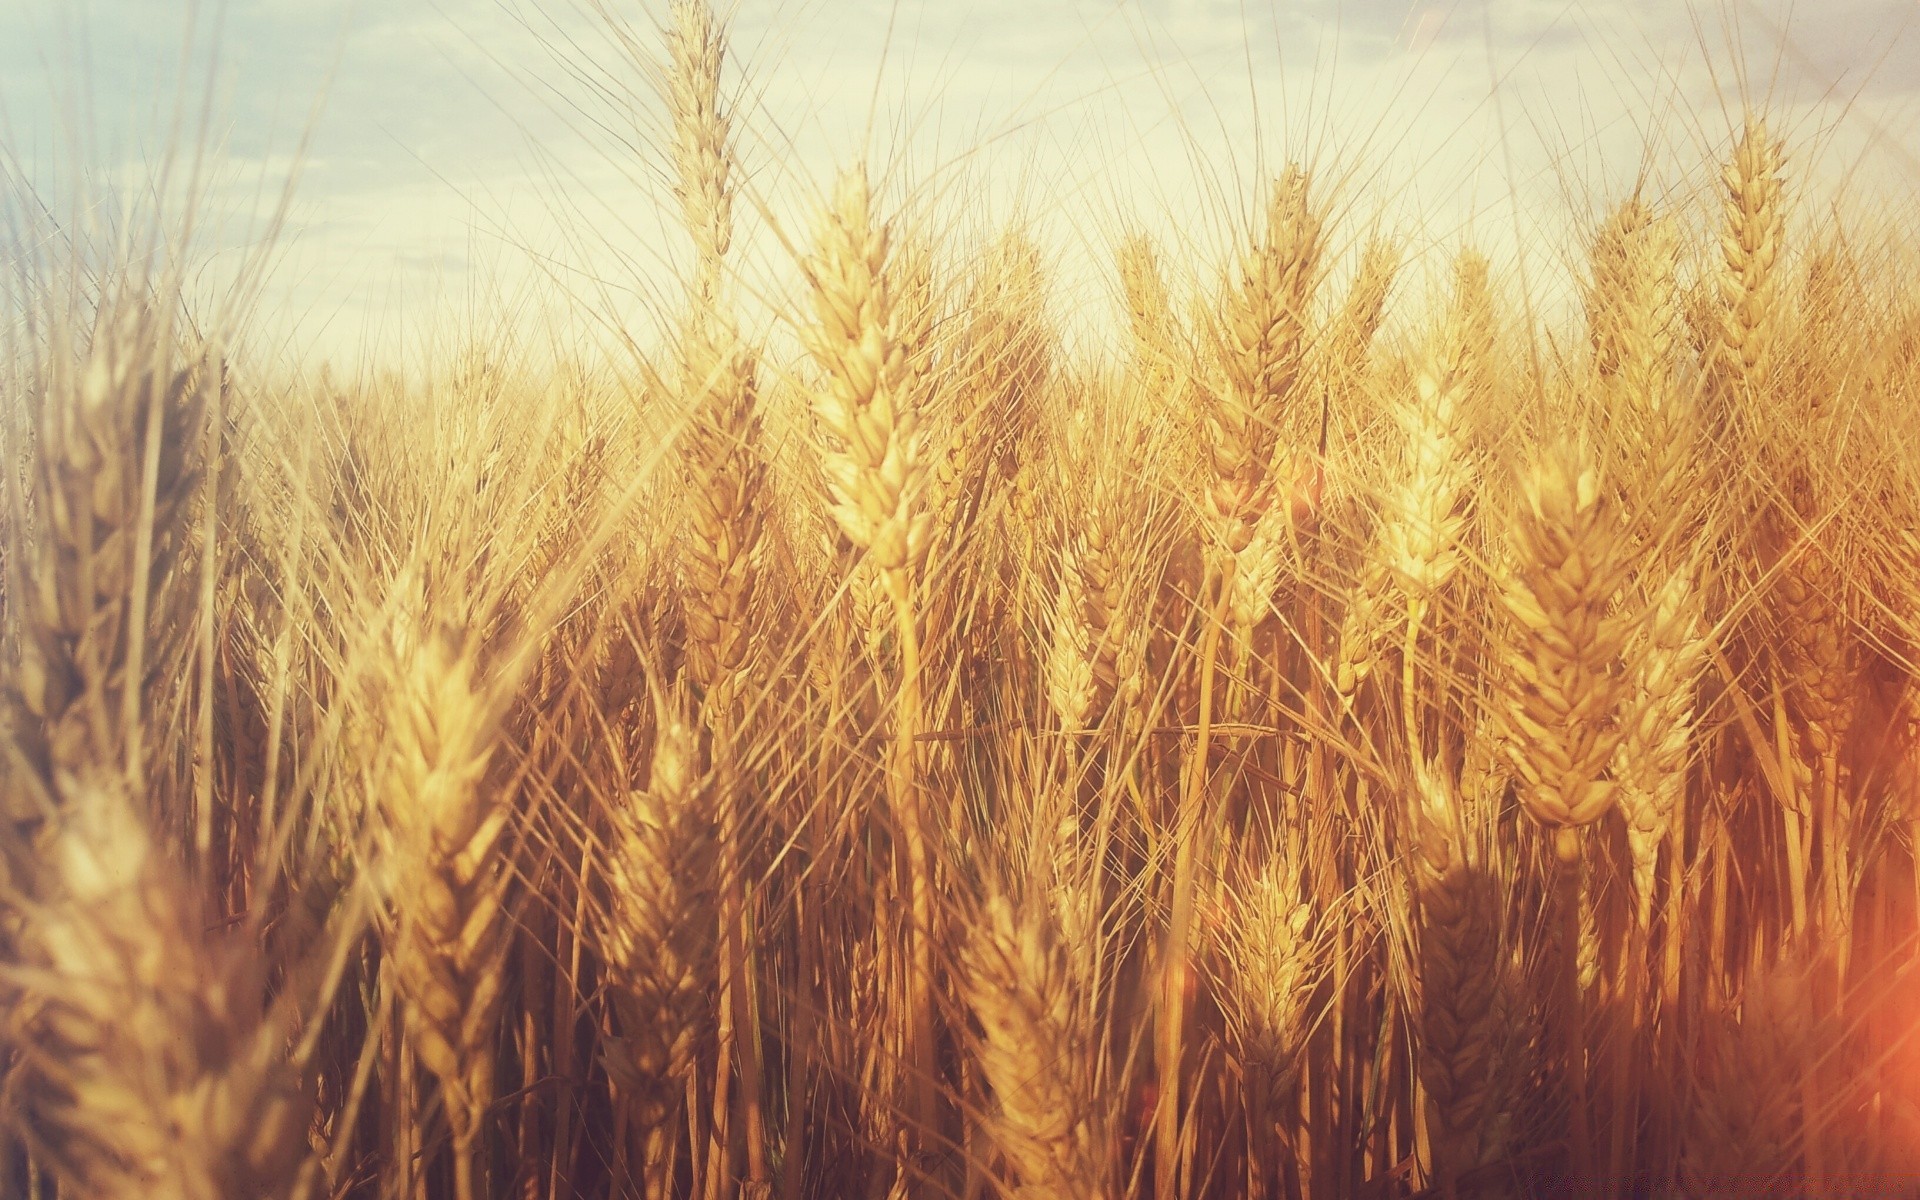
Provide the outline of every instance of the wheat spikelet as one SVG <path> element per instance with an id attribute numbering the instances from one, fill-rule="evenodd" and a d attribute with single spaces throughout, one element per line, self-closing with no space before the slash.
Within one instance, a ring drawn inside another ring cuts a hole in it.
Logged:
<path id="1" fill-rule="evenodd" d="M 1094 1198 L 1107 1196 L 1106 1163 L 1099 1150 L 1091 1097 L 1080 1059 L 1084 1052 L 1072 1015 L 1074 982 L 1042 908 L 1017 914 L 1004 895 L 990 899 L 966 947 L 965 979 L 968 1002 L 982 1031 L 974 1050 L 995 1101 L 986 1128 L 1019 1182 L 1008 1191 L 1021 1198 Z"/>

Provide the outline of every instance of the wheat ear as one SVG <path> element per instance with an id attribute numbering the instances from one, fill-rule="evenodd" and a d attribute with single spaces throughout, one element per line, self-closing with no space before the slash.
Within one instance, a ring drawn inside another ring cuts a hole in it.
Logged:
<path id="1" fill-rule="evenodd" d="M 1462 430 L 1465 378 L 1455 354 L 1430 349 L 1417 373 L 1413 393 L 1401 412 L 1407 439 L 1403 472 L 1386 497 L 1386 519 L 1380 531 L 1381 558 L 1399 590 L 1407 613 L 1403 639 L 1401 704 L 1405 735 L 1417 761 L 1423 760 L 1416 670 L 1423 617 L 1459 568 L 1471 470 Z"/>
<path id="2" fill-rule="evenodd" d="M 1602 816 L 1612 802 L 1615 784 L 1604 775 L 1621 736 L 1616 719 L 1625 691 L 1618 667 L 1631 624 L 1614 606 L 1630 565 L 1627 541 L 1591 453 L 1569 440 L 1549 449 L 1522 482 L 1522 504 L 1510 526 L 1510 552 L 1502 589 L 1510 636 L 1501 645 L 1503 677 L 1508 685 L 1500 710 L 1506 726 L 1506 747 L 1527 813 L 1555 834 L 1555 847 L 1563 862 L 1577 860 L 1577 830 Z"/>
<path id="3" fill-rule="evenodd" d="M 511 813 L 482 783 L 493 748 L 495 715 L 475 676 L 474 651 L 452 630 L 399 628 L 389 635 L 390 671 L 381 684 L 385 698 L 384 752 L 375 783 L 387 904 L 383 919 L 387 971 L 401 1000 L 405 1025 L 414 1050 L 438 1082 L 453 1142 L 458 1200 L 472 1200 L 484 1190 L 484 1122 L 493 1097 L 496 1029 L 505 987 L 504 971 L 510 929 L 504 911 L 509 881 L 503 837 Z"/>
<path id="4" fill-rule="evenodd" d="M 204 352 L 181 367 L 171 324 L 143 299 L 105 299 L 88 344 L 56 346 L 28 407 L 34 437 L 26 491 L 7 526 L 11 594 L 15 598 L 18 659 L 5 684 L 12 729 L 6 752 L 17 760 L 12 776 L 28 794 L 8 804 L 15 819 L 29 824 L 58 811 L 61 774 L 91 768 L 118 771 L 131 782 L 148 778 L 144 723 L 172 678 L 167 671 L 186 626 L 184 578 L 176 571 L 189 547 L 189 509 L 199 492 L 208 397 L 221 367 Z M 56 337 L 71 338 L 71 324 L 58 324 Z M 20 482 L 9 467 L 9 496 Z"/>
<path id="5" fill-rule="evenodd" d="M 1496 884 L 1483 863 L 1476 860 L 1459 791 L 1437 763 L 1417 762 L 1414 767 L 1411 811 L 1414 846 L 1412 867 L 1416 922 L 1421 1081 L 1426 1090 L 1436 1177 L 1444 1194 L 1455 1195 L 1461 1173 L 1481 1164 L 1488 1123 L 1499 1115 L 1498 1020 L 1504 962 Z"/>
<path id="6" fill-rule="evenodd" d="M 1299 867 L 1277 854 L 1244 883 L 1231 916 L 1225 924 L 1222 950 L 1228 976 L 1223 998 L 1233 1049 L 1247 1075 L 1245 1106 L 1261 1164 L 1271 1171 L 1273 1132 L 1286 1126 L 1289 1102 L 1295 1102 L 1312 1025 L 1312 996 L 1321 979 L 1321 944 L 1311 905 L 1303 898 Z"/>
<path id="7" fill-rule="evenodd" d="M 1132 234 L 1123 240 L 1116 251 L 1116 260 L 1129 337 L 1130 365 L 1134 378 L 1149 404 L 1165 404 L 1177 382 L 1176 353 L 1178 334 L 1172 299 L 1166 282 L 1159 254 L 1152 240 L 1143 234 Z"/>
<path id="8" fill-rule="evenodd" d="M 894 604 L 900 669 L 887 778 L 889 801 L 906 854 L 911 920 L 908 1010 L 911 1033 L 906 1069 L 913 1075 L 914 1114 L 920 1136 L 930 1136 L 935 1107 L 932 863 L 915 745 L 922 717 L 918 584 L 932 525 L 922 503 L 927 471 L 918 421 L 914 348 L 902 344 L 889 271 L 889 228 L 874 218 L 871 192 L 864 167 L 842 173 L 818 223 L 816 252 L 807 262 L 815 320 L 803 329 L 803 340 L 826 376 L 813 401 L 834 517 L 879 573 Z"/>
<path id="9" fill-rule="evenodd" d="M 202 903 L 148 835 L 148 820 L 115 772 L 64 776 L 62 812 L 40 838 L 33 899 L 15 906 L 15 961 L 0 971 L 6 1013 L 0 1032 L 15 1058 L 7 1110 L 23 1109 L 23 1133 L 36 1158 L 77 1195 L 113 1200 L 235 1200 L 291 1196 L 305 1161 L 310 1092 L 290 1056 L 290 1041 L 306 981 L 289 979 L 278 1002 L 268 1001 L 266 963 L 251 942 L 257 931 L 221 938 L 205 933 Z"/>
<path id="10" fill-rule="evenodd" d="M 1017 914 L 1004 896 L 993 897 L 966 947 L 966 998 L 982 1030 L 974 1051 L 994 1099 L 986 1124 L 990 1136 L 1018 1179 L 1008 1193 L 1024 1200 L 1098 1200 L 1107 1196 L 1106 1161 L 1100 1151 L 1082 1035 L 1073 1019 L 1076 997 L 1065 954 L 1055 941 L 1044 904 Z"/>
<path id="11" fill-rule="evenodd" d="M 1710 364 L 1722 386 L 1741 392 L 1759 385 L 1770 365 L 1774 347 L 1778 284 L 1776 266 L 1784 240 L 1783 149 L 1761 119 L 1750 117 L 1722 174 L 1721 264 L 1717 279 L 1719 305 Z"/>
<path id="12" fill-rule="evenodd" d="M 1207 441 L 1213 476 L 1205 501 L 1215 538 L 1231 554 L 1246 548 L 1272 494 L 1275 453 L 1307 352 L 1309 306 L 1320 271 L 1323 237 L 1322 219 L 1310 199 L 1308 174 L 1292 166 L 1274 186 L 1263 231 L 1242 256 L 1224 299 L 1217 330 L 1219 378 L 1210 390 L 1206 409 Z"/>
<path id="13" fill-rule="evenodd" d="M 718 919 L 712 911 L 714 836 L 699 802 L 696 774 L 697 742 L 683 703 L 665 699 L 659 706 L 648 785 L 613 808 L 606 866 L 607 899 L 600 921 L 600 936 L 622 1035 L 608 1040 L 605 1058 L 612 1078 L 625 1094 L 644 1139 L 643 1188 L 647 1200 L 665 1200 L 671 1193 L 673 1124 L 694 1065 L 709 985 L 717 972 L 715 945 Z"/>
<path id="14" fill-rule="evenodd" d="M 1376 237 L 1369 241 L 1318 358 L 1330 412 L 1344 418 L 1365 381 L 1373 348 L 1401 262 L 1401 250 L 1394 242 Z"/>

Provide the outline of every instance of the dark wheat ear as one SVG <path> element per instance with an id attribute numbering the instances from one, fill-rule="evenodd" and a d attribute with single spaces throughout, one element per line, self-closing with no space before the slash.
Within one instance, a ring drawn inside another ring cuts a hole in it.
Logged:
<path id="1" fill-rule="evenodd" d="M 598 915 L 596 931 L 605 962 L 620 1035 L 603 1039 L 603 1059 L 623 1104 L 644 1137 L 643 1186 L 647 1200 L 665 1200 L 672 1188 L 672 1146 L 677 1118 L 707 1022 L 708 993 L 717 975 L 715 850 L 710 817 L 703 806 L 696 769 L 698 745 L 686 699 L 662 696 L 657 706 L 648 782 L 613 803 L 606 857 L 607 900 Z"/>

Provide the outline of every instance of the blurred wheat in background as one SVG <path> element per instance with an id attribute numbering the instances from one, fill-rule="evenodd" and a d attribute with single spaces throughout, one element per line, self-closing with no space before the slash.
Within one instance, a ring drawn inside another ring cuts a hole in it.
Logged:
<path id="1" fill-rule="evenodd" d="M 1108 338 L 1063 335 L 1080 320 L 1027 231 L 951 236 L 898 181 L 850 164 L 810 214 L 769 214 L 742 165 L 727 35 L 705 0 L 674 0 L 654 45 L 630 47 L 657 82 L 668 135 L 654 145 L 692 253 L 653 343 L 610 365 L 531 367 L 478 352 L 421 375 L 283 377 L 248 367 L 232 329 L 189 311 L 185 262 L 165 230 L 102 263 L 57 250 L 46 216 L 21 208 L 7 280 L 0 646 L 0 1194 L 28 1199 L 956 1198 L 1920 1195 L 1920 265 L 1910 238 L 1797 215 L 1794 153 L 1756 105 L 1708 164 L 1712 195 L 1622 194 L 1577 248 L 1565 315 L 1537 312 L 1473 245 L 1457 246 L 1423 294 L 1402 241 L 1346 222 L 1333 167 L 1305 160 L 1273 173 L 1224 261 L 1192 263 L 1140 230 L 1111 229 Z M 739 227 L 778 219 L 799 287 L 771 302 L 737 270 Z"/>

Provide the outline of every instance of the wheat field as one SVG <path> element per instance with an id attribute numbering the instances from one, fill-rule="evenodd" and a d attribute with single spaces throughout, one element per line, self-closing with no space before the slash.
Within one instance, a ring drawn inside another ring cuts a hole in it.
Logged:
<path id="1" fill-rule="evenodd" d="M 843 171 L 791 250 L 801 289 L 769 340 L 736 271 L 738 227 L 761 216 L 739 164 L 725 29 L 703 0 L 675 0 L 655 54 L 672 135 L 659 148 L 690 254 L 661 340 L 608 367 L 544 368 L 478 353 L 421 376 L 258 373 L 184 303 L 189 267 L 159 245 L 100 266 L 46 252 L 8 276 L 0 616 L 0 1194 L 32 1200 L 739 1198 L 1920 1196 L 1920 280 L 1911 240 L 1798 209 L 1793 150 L 1757 106 L 1735 125 L 1697 198 L 1625 194 L 1573 250 L 1566 319 L 1537 315 L 1469 244 L 1422 290 L 1401 240 L 1342 226 L 1325 169 L 1277 171 L 1226 262 L 1187 262 L 1140 231 L 1111 230 L 1107 340 L 1069 348 L 1047 248 L 1017 231 L 961 243 L 859 164 Z"/>

